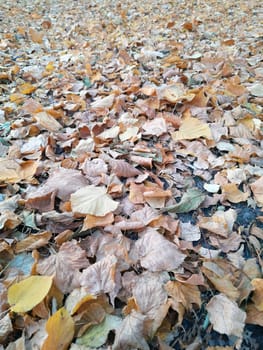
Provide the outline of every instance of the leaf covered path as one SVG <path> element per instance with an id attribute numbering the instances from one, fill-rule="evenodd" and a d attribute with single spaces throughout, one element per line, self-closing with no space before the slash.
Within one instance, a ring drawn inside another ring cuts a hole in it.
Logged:
<path id="1" fill-rule="evenodd" d="M 46 1 L 1 1 L 0 18 L 0 265 L 0 349 L 78 350 L 91 349 L 161 349 L 243 349 L 258 349 L 262 348 L 263 304 L 262 249 L 263 230 L 262 103 L 263 99 L 262 30 L 262 6 L 260 1 L 143 1 Z"/>

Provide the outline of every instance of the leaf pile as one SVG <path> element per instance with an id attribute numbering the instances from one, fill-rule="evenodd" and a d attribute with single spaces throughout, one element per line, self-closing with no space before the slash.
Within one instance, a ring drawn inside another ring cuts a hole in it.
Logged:
<path id="1" fill-rule="evenodd" d="M 16 3 L 7 0 L 1 4 L 0 65 L 0 292 L 0 349 L 66 349 L 110 349 L 246 349 L 249 327 L 260 328 L 263 324 L 262 240 L 263 236 L 262 100 L 263 96 L 262 31 L 259 21 L 260 1 L 143 1 L 61 1 L 51 2 L 22 0 Z M 260 341 L 254 333 L 249 339 L 250 349 L 259 349 Z"/>

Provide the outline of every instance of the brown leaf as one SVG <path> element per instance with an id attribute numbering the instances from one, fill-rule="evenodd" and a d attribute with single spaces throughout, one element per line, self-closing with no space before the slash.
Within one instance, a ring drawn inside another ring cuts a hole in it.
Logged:
<path id="1" fill-rule="evenodd" d="M 200 120 L 196 118 L 192 117 L 189 116 L 183 120 L 178 132 L 172 133 L 172 137 L 174 141 L 181 140 L 191 140 L 196 139 L 202 137 L 209 139 L 212 139 L 212 136 L 211 131 L 208 125 Z"/>
<path id="2" fill-rule="evenodd" d="M 120 177 L 124 177 L 128 178 L 130 177 L 134 177 L 141 174 L 141 172 L 127 162 L 123 160 L 112 160 L 111 159 L 110 164 L 112 168 L 112 172 L 116 174 L 116 175 Z"/>
<path id="3" fill-rule="evenodd" d="M 52 236 L 52 233 L 47 231 L 44 232 L 35 234 L 33 234 L 28 236 L 24 239 L 16 243 L 15 248 L 15 253 L 17 254 L 26 251 L 31 251 L 38 248 L 42 247 L 48 244 L 49 241 Z"/>
<path id="4" fill-rule="evenodd" d="M 84 218 L 83 226 L 81 231 L 85 231 L 92 228 L 97 227 L 103 227 L 109 225 L 114 221 L 114 217 L 113 213 L 109 213 L 104 216 L 102 216 L 86 215 L 85 220 Z"/>
<path id="5" fill-rule="evenodd" d="M 255 306 L 259 311 L 263 311 L 263 279 L 259 278 L 256 278 L 252 280 L 251 283 L 253 287 L 253 293 L 252 300 Z"/>
<path id="6" fill-rule="evenodd" d="M 192 308 L 192 304 L 197 304 L 200 308 L 201 304 L 201 295 L 198 287 L 197 286 L 186 283 L 182 283 L 177 281 L 168 281 L 165 287 L 166 290 L 169 295 L 173 297 L 176 301 L 182 303 L 186 310 L 190 310 Z"/>
<path id="7" fill-rule="evenodd" d="M 55 132 L 59 131 L 62 127 L 60 123 L 53 117 L 49 114 L 47 112 L 43 111 L 44 112 L 41 112 L 34 114 L 34 117 L 37 122 L 42 128 L 47 130 L 51 132 Z"/>

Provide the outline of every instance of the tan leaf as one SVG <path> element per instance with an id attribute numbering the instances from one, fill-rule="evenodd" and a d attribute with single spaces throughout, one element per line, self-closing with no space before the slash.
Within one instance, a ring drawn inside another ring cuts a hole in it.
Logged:
<path id="1" fill-rule="evenodd" d="M 183 100 L 188 101 L 192 101 L 195 96 L 196 95 L 185 90 L 184 85 L 180 83 L 172 85 L 168 86 L 160 87 L 158 93 L 159 98 L 164 99 L 171 103 L 176 103 Z"/>
<path id="2" fill-rule="evenodd" d="M 259 311 L 256 306 L 256 305 L 252 303 L 247 306 L 246 311 L 247 314 L 246 323 L 251 324 L 259 325 L 259 326 L 263 327 L 263 311 Z"/>
<path id="3" fill-rule="evenodd" d="M 155 230 L 153 229 L 148 229 L 144 234 L 135 244 L 135 248 L 133 252 L 138 259 L 139 259 L 142 266 L 150 271 L 156 272 L 160 271 L 173 270 L 177 269 L 182 263 L 185 259 L 185 255 L 180 252 L 176 245 L 166 239 Z"/>
<path id="4" fill-rule="evenodd" d="M 75 331 L 74 327 L 75 325 L 73 320 L 66 309 L 63 307 L 54 314 L 49 318 L 46 324 L 46 329 L 48 336 L 40 350 L 49 350 L 54 349 L 67 350 L 74 336 L 74 331 Z"/>
<path id="5" fill-rule="evenodd" d="M 260 278 L 256 278 L 252 280 L 251 283 L 254 288 L 253 289 L 253 293 L 252 300 L 255 305 L 255 306 L 259 311 L 263 311 L 263 279 Z"/>
<path id="6" fill-rule="evenodd" d="M 107 189 L 104 187 L 96 187 L 92 185 L 81 188 L 77 191 L 71 195 L 71 204 L 73 213 L 88 214 L 98 216 L 105 216 L 107 213 L 112 212 L 117 208 L 119 203 L 111 199 L 111 198 L 107 193 Z"/>
<path id="7" fill-rule="evenodd" d="M 247 192 L 245 193 L 239 190 L 236 184 L 232 183 L 228 184 L 226 184 L 222 186 L 222 193 L 223 193 L 226 200 L 228 200 L 233 203 L 237 203 L 245 201 L 248 199 L 249 193 Z"/>
<path id="8" fill-rule="evenodd" d="M 31 27 L 30 29 L 29 27 L 29 36 L 30 34 L 31 39 L 34 43 L 38 43 L 41 44 L 43 40 L 43 34 L 44 36 L 43 32 L 40 32 Z"/>
<path id="9" fill-rule="evenodd" d="M 109 225 L 114 221 L 114 216 L 111 212 L 103 216 L 86 215 L 85 220 L 84 218 L 83 226 L 81 231 L 85 231 L 92 228 L 97 227 L 103 227 Z"/>
<path id="10" fill-rule="evenodd" d="M 13 229 L 17 227 L 21 222 L 21 220 L 14 212 L 7 210 L 5 210 L 0 212 L 0 230 L 4 228 L 7 229 Z"/>
<path id="11" fill-rule="evenodd" d="M 3 182 L 9 182 L 14 183 L 18 182 L 22 180 L 30 180 L 36 172 L 38 166 L 38 162 L 34 161 L 25 161 L 20 163 L 20 164 L 14 160 L 2 158 L 0 158 L 0 181 Z"/>
<path id="12" fill-rule="evenodd" d="M 35 118 L 37 122 L 42 128 L 47 130 L 53 132 L 59 131 L 62 127 L 61 125 L 56 119 L 46 112 L 42 111 L 44 112 L 41 112 L 34 114 L 34 118 Z"/>
<path id="13" fill-rule="evenodd" d="M 36 268 L 38 273 L 43 275 L 47 275 L 54 276 L 54 281 L 56 285 L 64 294 L 71 292 L 75 288 L 80 287 L 80 279 L 81 273 L 78 271 L 89 266 L 89 262 L 86 256 L 86 252 L 80 248 L 76 241 L 73 240 L 62 244 L 57 254 L 53 254 L 47 258 L 39 261 Z"/>
<path id="14" fill-rule="evenodd" d="M 229 210 L 222 212 L 224 211 L 218 211 L 214 213 L 211 217 L 199 217 L 199 219 L 198 223 L 199 227 L 207 230 L 220 236 L 227 238 L 231 232 L 232 232 L 234 223 L 237 217 L 237 212 L 233 209 L 229 209 Z"/>
<path id="15" fill-rule="evenodd" d="M 114 300 L 120 287 L 117 280 L 118 274 L 116 270 L 117 258 L 113 255 L 109 255 L 90 266 L 82 272 L 80 279 L 81 286 L 86 288 L 89 293 L 94 295 L 104 293 L 108 293 L 111 295 L 111 299 Z"/>
<path id="16" fill-rule="evenodd" d="M 220 294 L 211 298 L 211 299 L 207 305 L 206 308 L 208 312 L 210 322 L 212 323 L 214 330 L 221 334 L 225 334 L 229 336 L 233 335 L 241 338 L 245 324 L 246 317 L 246 313 L 238 307 L 236 303 L 229 299 L 224 294 Z"/>
<path id="17" fill-rule="evenodd" d="M 192 304 L 197 304 L 200 308 L 201 304 L 201 295 L 198 287 L 197 286 L 186 283 L 182 283 L 177 281 L 168 281 L 165 287 L 166 290 L 169 295 L 173 297 L 176 301 L 182 303 L 183 306 L 188 310 L 192 308 Z"/>
<path id="18" fill-rule="evenodd" d="M 263 176 L 261 176 L 261 177 L 250 185 L 252 191 L 257 202 L 260 206 L 263 206 Z"/>
<path id="19" fill-rule="evenodd" d="M 172 133 L 172 137 L 174 141 L 181 140 L 191 140 L 202 137 L 209 139 L 212 139 L 212 136 L 211 131 L 208 125 L 200 120 L 196 118 L 192 117 L 188 117 L 183 120 L 179 130 L 174 133 Z"/>
<path id="20" fill-rule="evenodd" d="M 45 246 L 49 241 L 52 236 L 52 233 L 47 231 L 44 232 L 30 235 L 29 235 L 24 239 L 16 243 L 15 248 L 15 253 L 17 254 L 26 251 L 31 251 L 38 248 Z"/>
<path id="21" fill-rule="evenodd" d="M 146 317 L 140 313 L 136 312 L 137 311 L 132 311 L 132 313 L 125 317 L 119 329 L 116 330 L 116 334 L 114 343 L 112 349 L 115 350 L 120 350 L 132 348 L 143 350 L 150 350 L 150 349 L 144 337 L 144 324 Z"/>

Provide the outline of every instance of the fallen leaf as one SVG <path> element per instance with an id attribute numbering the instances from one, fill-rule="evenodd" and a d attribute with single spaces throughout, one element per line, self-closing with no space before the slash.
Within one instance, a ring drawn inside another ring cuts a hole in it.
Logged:
<path id="1" fill-rule="evenodd" d="M 168 281 L 166 285 L 165 284 L 165 288 L 169 296 L 173 297 L 176 301 L 176 302 L 180 302 L 184 307 L 187 310 L 191 310 L 192 306 L 192 304 L 197 304 L 200 308 L 201 304 L 201 295 L 198 286 L 192 285 L 187 283 L 183 283 L 176 281 Z"/>
<path id="2" fill-rule="evenodd" d="M 233 335 L 237 337 L 241 338 L 243 333 L 246 317 L 246 313 L 238 307 L 238 305 L 223 294 L 218 294 L 210 299 L 210 300 L 206 307 L 207 311 L 208 311 L 209 319 L 213 326 L 214 330 L 221 334 L 225 334 L 229 336 Z"/>
<path id="3" fill-rule="evenodd" d="M 34 117 L 37 122 L 42 128 L 47 130 L 51 132 L 55 132 L 59 131 L 62 127 L 61 125 L 56 119 L 46 112 L 42 111 L 44 112 L 41 112 L 34 114 Z"/>
<path id="4" fill-rule="evenodd" d="M 15 246 L 15 253 L 18 254 L 25 251 L 31 251 L 38 248 L 45 246 L 49 241 L 52 236 L 52 232 L 45 231 L 45 232 L 29 235 L 24 239 L 20 241 L 17 242 Z"/>
<path id="5" fill-rule="evenodd" d="M 261 177 L 250 185 L 252 191 L 255 198 L 257 202 L 260 206 L 263 206 L 263 176 L 261 176 Z"/>
<path id="6" fill-rule="evenodd" d="M 263 311 L 263 279 L 259 278 L 256 278 L 252 280 L 251 283 L 253 287 L 253 293 L 252 300 L 255 306 L 259 311 Z"/>
<path id="7" fill-rule="evenodd" d="M 85 231 L 92 228 L 97 227 L 103 227 L 109 225 L 114 221 L 114 216 L 111 212 L 103 216 L 86 215 L 86 216 L 83 223 L 82 230 L 80 231 Z"/>
<path id="8" fill-rule="evenodd" d="M 255 84 L 251 85 L 253 86 L 248 87 L 248 89 L 253 96 L 259 97 L 263 97 L 263 84 L 257 83 Z"/>
<path id="9" fill-rule="evenodd" d="M 96 187 L 91 185 L 82 188 L 77 191 L 71 195 L 71 205 L 73 213 L 88 214 L 98 216 L 104 216 L 110 212 L 112 212 L 116 210 L 119 204 L 119 203 L 111 199 L 111 198 L 107 193 L 107 189 L 104 187 Z"/>
<path id="10" fill-rule="evenodd" d="M 29 311 L 42 301 L 48 293 L 51 287 L 53 281 L 53 277 L 49 276 L 31 276 L 19 282 L 14 284 L 9 287 L 8 292 L 8 303 L 10 304 L 12 312 L 23 313 Z"/>
<path id="11" fill-rule="evenodd" d="M 133 311 L 127 316 L 126 316 L 122 323 L 116 331 L 116 334 L 113 346 L 112 347 L 113 350 L 120 350 L 132 348 L 143 350 L 150 350 L 150 349 L 144 337 L 144 324 L 146 317 L 140 313 L 136 312 L 137 311 Z"/>
<path id="12" fill-rule="evenodd" d="M 177 269 L 181 265 L 184 260 L 186 256 L 182 253 L 180 251 L 175 244 L 167 240 L 154 229 L 148 229 L 139 240 L 136 241 L 134 249 L 130 255 L 140 260 L 141 266 L 148 270 L 153 272 L 164 271 L 171 271 Z"/>
<path id="13" fill-rule="evenodd" d="M 222 194 L 223 193 L 226 200 L 228 200 L 233 203 L 239 203 L 247 200 L 249 196 L 249 193 L 247 192 L 245 193 L 239 190 L 236 184 L 232 183 L 230 184 L 226 184 L 221 186 L 222 190 Z"/>
<path id="14" fill-rule="evenodd" d="M 212 139 L 212 134 L 208 124 L 207 124 L 196 118 L 192 117 L 186 117 L 182 122 L 180 126 L 179 131 L 172 133 L 172 137 L 174 141 L 183 140 L 191 140 L 196 139 L 202 137 L 209 139 Z"/>
<path id="15" fill-rule="evenodd" d="M 48 258 L 38 261 L 36 269 L 39 274 L 46 275 L 54 276 L 54 282 L 58 289 L 64 293 L 69 293 L 75 288 L 80 287 L 80 277 L 81 273 L 78 270 L 86 268 L 90 265 L 85 252 L 74 239 L 72 241 L 63 243 L 60 248 L 58 253 L 50 255 Z"/>
<path id="16" fill-rule="evenodd" d="M 204 194 L 200 191 L 199 190 L 194 188 L 190 188 L 184 193 L 179 203 L 168 207 L 163 208 L 162 211 L 170 211 L 178 213 L 184 213 L 197 209 L 204 200 L 205 198 L 205 194 Z"/>
<path id="17" fill-rule="evenodd" d="M 74 336 L 75 326 L 74 321 L 65 308 L 61 308 L 49 318 L 46 324 L 46 329 L 48 336 L 44 342 L 43 347 L 42 345 L 41 350 L 59 349 L 63 350 L 67 350 Z"/>
<path id="18" fill-rule="evenodd" d="M 0 342 L 3 343 L 8 336 L 13 330 L 13 326 L 11 320 L 10 315 L 7 313 L 5 316 L 0 319 Z"/>
<path id="19" fill-rule="evenodd" d="M 112 315 L 106 315 L 106 316 L 102 322 L 102 323 L 90 327 L 87 332 L 86 331 L 84 335 L 77 339 L 76 343 L 80 345 L 84 345 L 86 347 L 97 348 L 101 346 L 106 343 L 108 336 L 109 332 L 114 330 L 117 331 L 121 325 L 122 321 L 123 320 L 119 317 Z"/>
<path id="20" fill-rule="evenodd" d="M 146 122 L 143 126 L 145 136 L 146 135 L 154 135 L 159 136 L 167 132 L 167 128 L 165 119 L 163 118 L 155 118 L 154 120 Z"/>
<path id="21" fill-rule="evenodd" d="M 109 293 L 112 301 L 114 300 L 120 287 L 118 280 L 119 277 L 116 269 L 117 263 L 117 258 L 113 255 L 109 255 L 104 258 L 90 266 L 87 269 L 83 270 L 82 274 L 80 278 L 80 283 L 82 287 L 85 287 L 88 292 L 95 295 L 103 293 Z"/>

